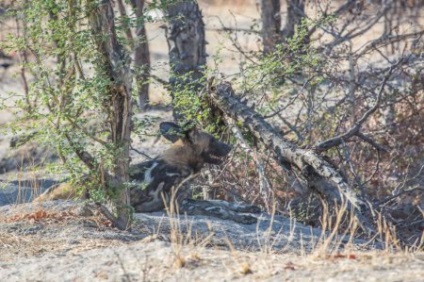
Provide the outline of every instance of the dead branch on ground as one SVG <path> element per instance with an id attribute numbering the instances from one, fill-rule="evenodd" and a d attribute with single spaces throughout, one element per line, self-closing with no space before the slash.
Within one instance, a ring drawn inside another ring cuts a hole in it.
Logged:
<path id="1" fill-rule="evenodd" d="M 261 115 L 242 103 L 236 97 L 230 83 L 226 82 L 222 82 L 215 87 L 213 86 L 209 88 L 209 96 L 212 101 L 222 112 L 227 117 L 232 119 L 241 124 L 262 143 L 268 149 L 275 154 L 278 162 L 284 168 L 298 172 L 307 180 L 310 189 L 321 197 L 325 198 L 328 203 L 336 203 L 339 205 L 346 201 L 348 205 L 348 210 L 352 211 L 362 229 L 369 234 L 375 234 L 375 230 L 369 217 L 365 216 L 363 212 L 367 207 L 364 200 L 359 198 L 335 167 L 326 161 L 314 151 L 300 148 L 285 140 Z"/>

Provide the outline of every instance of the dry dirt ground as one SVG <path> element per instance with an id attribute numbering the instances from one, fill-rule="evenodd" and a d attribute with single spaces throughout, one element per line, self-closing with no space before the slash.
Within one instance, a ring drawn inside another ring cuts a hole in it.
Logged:
<path id="1" fill-rule="evenodd" d="M 424 253 L 391 253 L 387 251 L 366 250 L 363 242 L 357 241 L 353 244 L 340 243 L 338 250 L 328 254 L 320 248 L 319 230 L 313 230 L 283 218 L 276 218 L 269 229 L 270 218 L 264 217 L 258 225 L 248 226 L 211 218 L 176 218 L 170 221 L 169 217 L 160 213 L 136 215 L 136 224 L 131 232 L 117 231 L 107 226 L 107 222 L 81 203 L 69 201 L 60 201 L 41 204 L 24 204 L 17 206 L 5 206 L 0 209 L 2 216 L 0 220 L 0 281 L 231 281 L 235 280 L 244 281 L 424 281 Z"/>

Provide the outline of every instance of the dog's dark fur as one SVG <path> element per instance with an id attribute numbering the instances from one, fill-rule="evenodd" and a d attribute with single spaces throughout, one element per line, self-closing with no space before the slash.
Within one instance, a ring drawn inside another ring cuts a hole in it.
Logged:
<path id="1" fill-rule="evenodd" d="M 174 144 L 160 156 L 150 161 L 144 162 L 131 167 L 130 177 L 135 185 L 131 190 L 131 204 L 134 208 L 136 212 L 149 212 L 161 210 L 170 204 L 171 199 L 175 199 L 177 208 L 180 213 L 203 215 L 209 215 L 244 223 L 251 223 L 256 222 L 256 218 L 249 215 L 238 214 L 238 212 L 245 213 L 256 213 L 261 211 L 258 207 L 250 205 L 230 203 L 223 201 L 202 201 L 189 199 L 185 189 L 181 189 L 184 182 L 197 174 L 203 167 L 205 163 L 214 164 L 220 164 L 231 150 L 230 146 L 217 140 L 212 136 L 204 132 L 194 129 L 183 131 L 174 123 L 165 122 L 160 125 L 161 134 Z"/>
<path id="2" fill-rule="evenodd" d="M 185 183 L 192 178 L 207 164 L 220 164 L 231 150 L 231 146 L 217 140 L 211 135 L 196 129 L 183 130 L 176 124 L 169 122 L 164 122 L 160 124 L 161 134 L 167 139 L 173 142 L 172 146 L 155 159 L 137 164 L 130 167 L 130 177 L 132 185 L 130 192 L 131 204 L 136 212 L 150 212 L 163 210 L 172 207 L 181 214 L 213 216 L 242 223 L 256 223 L 256 218 L 250 215 L 240 214 L 241 213 L 260 213 L 260 208 L 251 205 L 225 202 L 221 201 L 191 200 L 186 188 L 182 189 Z M 49 199 L 51 195 L 62 194 L 58 191 L 52 191 L 41 195 L 37 201 L 44 201 Z"/>

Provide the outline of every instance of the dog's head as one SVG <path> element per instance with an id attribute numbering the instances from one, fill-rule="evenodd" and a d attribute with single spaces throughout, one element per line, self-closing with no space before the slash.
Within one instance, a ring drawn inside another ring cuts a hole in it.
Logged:
<path id="1" fill-rule="evenodd" d="M 184 129 L 172 122 L 162 122 L 160 125 L 161 134 L 167 139 L 175 144 L 179 144 L 185 154 L 190 154 L 187 159 L 195 160 L 201 163 L 220 164 L 231 151 L 231 146 L 214 138 L 213 136 L 205 132 L 199 130 L 194 127 Z"/>

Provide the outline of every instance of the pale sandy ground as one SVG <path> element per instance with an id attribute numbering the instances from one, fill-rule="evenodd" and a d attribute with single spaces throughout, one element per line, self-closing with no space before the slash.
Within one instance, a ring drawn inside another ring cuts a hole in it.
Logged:
<path id="1" fill-rule="evenodd" d="M 0 208 L 0 212 L 4 215 L 0 222 L 0 281 L 387 281 L 424 281 L 424 253 L 390 253 L 386 251 L 367 250 L 361 244 L 346 246 L 338 252 L 330 254 L 320 250 L 317 243 L 319 231 L 306 228 L 301 225 L 295 225 L 287 219 L 275 224 L 283 231 L 266 235 L 260 232 L 261 227 L 240 225 L 227 221 L 201 217 L 195 218 L 181 218 L 170 225 L 167 218 L 158 213 L 143 215 L 136 215 L 137 220 L 132 232 L 117 231 L 105 226 L 101 217 L 90 215 L 76 202 L 55 202 L 38 206 L 31 204 Z M 242 244 L 247 235 L 257 238 L 257 243 Z M 171 229 L 177 230 L 178 237 L 172 235 Z M 302 231 L 305 236 L 298 236 Z M 287 227 L 295 231 L 290 232 Z"/>
<path id="2" fill-rule="evenodd" d="M 108 247 L 100 248 L 77 253 L 70 253 L 59 255 L 45 255 L 38 258 L 23 259 L 16 263 L 0 263 L 3 281 L 387 281 L 423 281 L 424 270 L 423 257 L 394 255 L 388 255 L 384 253 L 358 254 L 355 259 L 341 258 L 320 259 L 284 254 L 280 255 L 261 253 L 232 252 L 198 247 L 182 247 L 179 254 L 185 260 L 185 266 L 181 267 L 171 244 L 157 240 L 149 243 L 138 242 L 112 248 Z"/>

